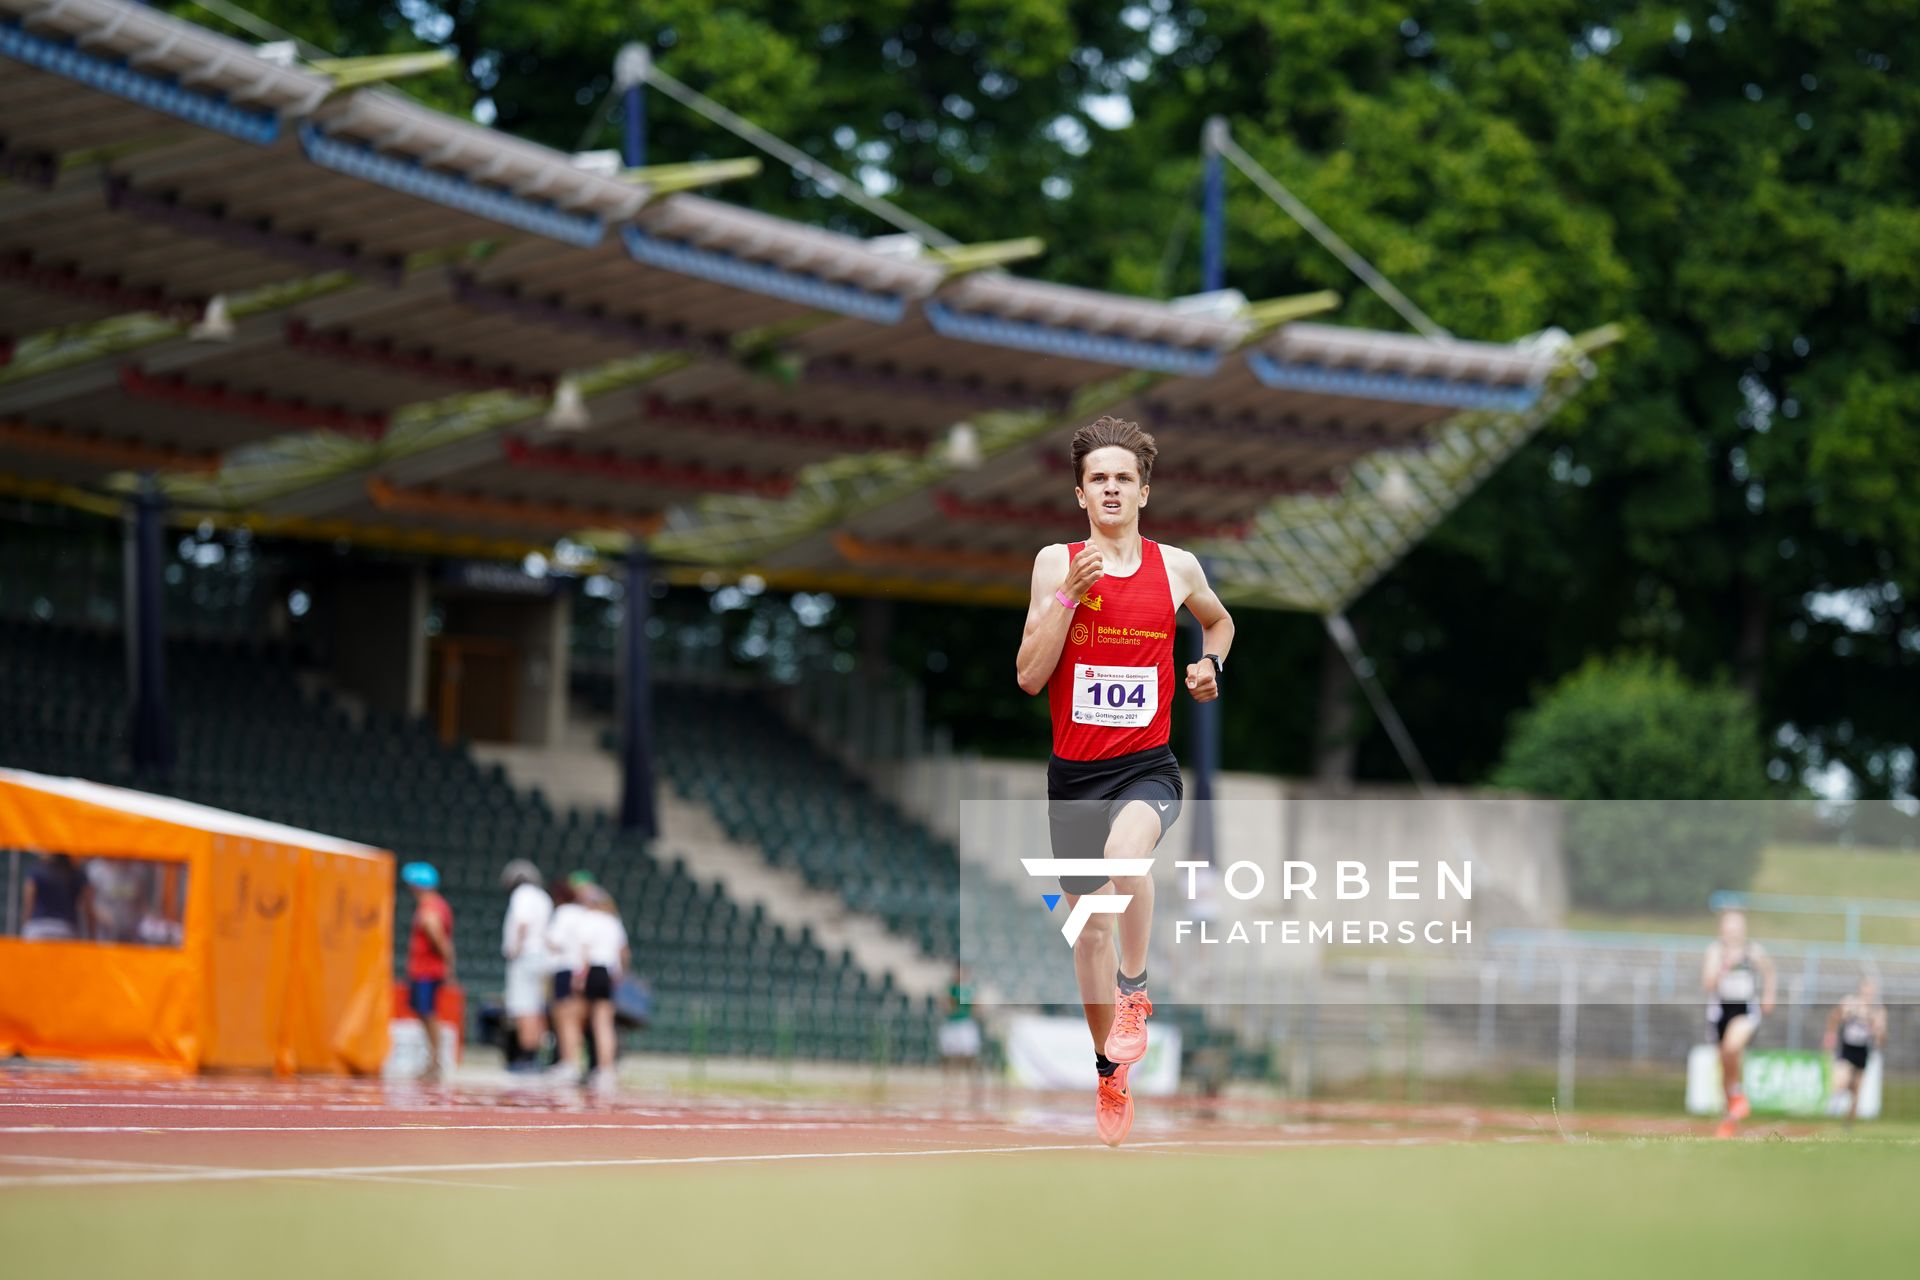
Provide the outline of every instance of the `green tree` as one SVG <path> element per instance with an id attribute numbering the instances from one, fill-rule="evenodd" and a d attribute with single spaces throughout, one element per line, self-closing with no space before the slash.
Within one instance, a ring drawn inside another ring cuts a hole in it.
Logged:
<path id="1" fill-rule="evenodd" d="M 1382 674 L 1442 777 L 1482 777 L 1499 749 L 1502 723 L 1532 684 L 1622 643 L 1659 650 L 1699 677 L 1727 671 L 1758 698 L 1782 777 L 1834 758 L 1849 764 L 1872 795 L 1910 771 L 1920 638 L 1910 603 L 1919 587 L 1920 461 L 1914 442 L 1920 282 L 1914 251 L 1920 34 L 1893 0 L 1644 6 L 1576 0 L 1423 4 L 1221 1 L 1156 17 L 1173 46 L 1133 95 L 1145 151 L 1190 155 L 1206 114 L 1226 114 L 1243 144 L 1441 322 L 1463 336 L 1507 341 L 1540 326 L 1626 322 L 1630 341 L 1606 359 L 1606 377 L 1355 608 Z M 1349 292 L 1344 321 L 1396 327 L 1400 322 L 1249 187 L 1230 181 L 1229 280 L 1255 296 L 1331 284 Z M 1130 251 L 1094 283 L 1142 287 L 1147 238 L 1130 221 L 1142 203 L 1166 226 L 1191 189 L 1192 161 L 1124 204 L 1100 196 L 1127 183 L 1138 146 L 1097 150 L 1072 203 L 1100 232 L 1081 240 L 1086 260 L 1100 254 L 1107 226 L 1127 221 Z M 1360 754 L 1363 773 L 1399 772 L 1378 732 Z M 1175 287 L 1195 286 L 1190 248 Z"/>
<path id="2" fill-rule="evenodd" d="M 1593 659 L 1553 688 L 1519 718 L 1494 779 L 1498 785 L 1579 803 L 1569 804 L 1565 832 L 1573 898 L 1584 905 L 1621 909 L 1698 909 L 1713 890 L 1744 887 L 1757 865 L 1763 826 L 1755 803 L 1765 794 L 1758 726 L 1746 696 L 1727 686 L 1695 686 L 1671 664 L 1640 656 L 1609 662 Z"/>

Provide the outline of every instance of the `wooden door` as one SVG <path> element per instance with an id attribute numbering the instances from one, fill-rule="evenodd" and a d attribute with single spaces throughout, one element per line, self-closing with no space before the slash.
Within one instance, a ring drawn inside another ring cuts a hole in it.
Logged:
<path id="1" fill-rule="evenodd" d="M 429 713 L 442 742 L 450 743 L 462 737 L 480 741 L 513 741 L 515 732 L 520 666 L 518 647 L 504 641 L 484 638 L 443 636 L 434 638 L 429 655 Z"/>

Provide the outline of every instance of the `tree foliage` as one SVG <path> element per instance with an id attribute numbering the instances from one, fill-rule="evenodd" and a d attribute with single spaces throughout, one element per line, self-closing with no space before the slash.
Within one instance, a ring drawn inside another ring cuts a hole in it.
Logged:
<path id="1" fill-rule="evenodd" d="M 1757 721 L 1745 696 L 1728 686 L 1695 686 L 1671 664 L 1637 657 L 1611 662 L 1592 660 L 1549 691 L 1520 719 L 1494 778 L 1499 785 L 1575 802 L 1567 808 L 1566 834 L 1569 872 L 1575 900 L 1585 905 L 1618 909 L 1699 909 L 1713 890 L 1744 888 L 1757 865 L 1764 823 L 1753 803 L 1765 795 Z"/>

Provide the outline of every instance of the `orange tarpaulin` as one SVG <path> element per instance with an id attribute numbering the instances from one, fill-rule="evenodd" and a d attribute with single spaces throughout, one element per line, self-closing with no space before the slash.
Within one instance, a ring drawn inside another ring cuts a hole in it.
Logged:
<path id="1" fill-rule="evenodd" d="M 186 1067 L 346 1073 L 374 1073 L 386 1057 L 393 905 L 392 856 L 385 851 L 170 799 L 79 781 L 0 769 L 0 849 L 163 864 L 159 883 L 175 885 L 185 876 L 184 929 L 178 946 L 0 938 L 0 1054 L 139 1060 Z"/>
<path id="2" fill-rule="evenodd" d="M 388 1051 L 389 1009 L 385 993 L 392 978 L 393 879 L 390 859 L 349 859 L 308 851 L 302 861 L 301 899 L 310 908 L 295 915 L 295 954 L 303 958 L 295 973 L 295 1013 L 290 1022 L 293 1068 L 300 1071 L 349 1071 L 367 1075 L 379 1071 Z"/>

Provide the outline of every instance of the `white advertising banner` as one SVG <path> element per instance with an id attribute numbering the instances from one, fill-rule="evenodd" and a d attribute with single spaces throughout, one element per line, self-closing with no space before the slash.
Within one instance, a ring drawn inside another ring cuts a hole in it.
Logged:
<path id="1" fill-rule="evenodd" d="M 417 1018 L 393 1018 L 390 1023 L 389 1051 L 382 1070 L 382 1077 L 389 1080 L 403 1080 L 418 1079 L 428 1067 L 427 1042 L 423 1025 Z M 449 1068 L 459 1061 L 460 1043 L 458 1028 L 442 1021 L 439 1025 L 442 1064 Z"/>
<path id="2" fill-rule="evenodd" d="M 1044 1090 L 1092 1090 L 1098 1078 L 1089 1031 L 1084 1019 L 1021 1014 L 1012 1020 L 1007 1040 L 1008 1072 L 1015 1085 Z M 1137 1096 L 1164 1096 L 1176 1092 L 1180 1080 L 1181 1038 L 1179 1026 L 1149 1020 L 1149 1051 L 1130 1073 L 1129 1088 Z"/>

